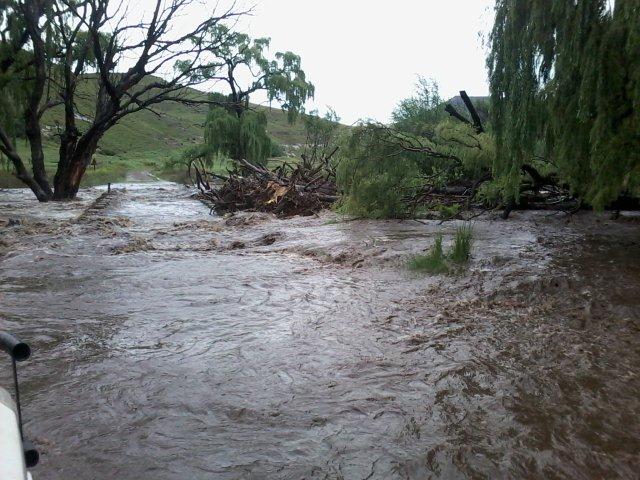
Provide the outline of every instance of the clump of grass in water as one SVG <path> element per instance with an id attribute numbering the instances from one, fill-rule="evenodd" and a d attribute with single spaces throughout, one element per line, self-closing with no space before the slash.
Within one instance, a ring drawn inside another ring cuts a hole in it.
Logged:
<path id="1" fill-rule="evenodd" d="M 425 271 L 434 274 L 438 274 L 449 273 L 453 270 L 449 264 L 449 261 L 458 265 L 463 265 L 469 261 L 473 243 L 473 232 L 470 225 L 462 225 L 456 231 L 453 246 L 446 256 L 444 253 L 442 244 L 444 235 L 440 234 L 436 236 L 434 244 L 428 254 L 415 256 L 409 263 L 409 268 L 413 270 Z"/>
<path id="2" fill-rule="evenodd" d="M 452 249 L 448 257 L 454 262 L 458 264 L 468 263 L 473 243 L 473 233 L 470 225 L 463 225 L 457 228 Z"/>
<path id="3" fill-rule="evenodd" d="M 443 251 L 442 243 L 443 239 L 442 234 L 437 234 L 434 244 L 429 253 L 425 255 L 419 255 L 413 258 L 409 263 L 409 268 L 413 270 L 427 271 L 434 274 L 447 273 L 449 270 Z"/>

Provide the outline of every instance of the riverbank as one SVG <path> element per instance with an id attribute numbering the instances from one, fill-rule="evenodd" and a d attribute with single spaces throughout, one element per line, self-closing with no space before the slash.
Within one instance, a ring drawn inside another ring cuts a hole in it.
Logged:
<path id="1" fill-rule="evenodd" d="M 104 189 L 85 189 L 79 201 L 41 206 L 20 192 L 0 192 L 0 290 L 2 326 L 30 341 L 36 354 L 23 370 L 26 429 L 43 451 L 38 478 L 150 478 L 467 478 L 486 477 L 632 478 L 640 455 L 638 344 L 640 337 L 640 228 L 632 217 L 616 221 L 590 214 L 570 215 L 515 211 L 507 222 L 485 216 L 474 223 L 475 247 L 467 272 L 451 276 L 431 276 L 408 271 L 406 261 L 431 246 L 436 232 L 450 242 L 457 223 L 349 220 L 332 213 L 281 220 L 265 214 L 246 213 L 225 217 L 215 217 L 184 188 L 171 183 L 131 184 L 97 201 Z"/>

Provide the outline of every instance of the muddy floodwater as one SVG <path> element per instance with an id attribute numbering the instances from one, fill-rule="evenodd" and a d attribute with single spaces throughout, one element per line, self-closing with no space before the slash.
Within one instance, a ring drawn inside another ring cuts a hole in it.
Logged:
<path id="1" fill-rule="evenodd" d="M 278 220 L 264 214 L 246 213 L 230 217 L 215 217 L 182 186 L 160 183 L 122 185 L 107 197 L 101 189 L 84 189 L 78 202 L 38 205 L 27 191 L 0 190 L 0 329 L 11 331 L 32 345 L 34 356 L 20 367 L 26 433 L 41 449 L 41 464 L 33 470 L 35 480 L 74 479 L 393 479 L 466 478 L 593 479 L 638 478 L 640 459 L 640 221 L 629 214 L 612 221 L 608 215 L 515 212 L 508 221 L 476 218 L 474 255 L 467 271 L 445 277 L 408 271 L 406 261 L 432 244 L 435 232 L 443 231 L 448 244 L 457 223 L 348 220 L 328 211 L 319 216 Z M 10 386 L 9 361 L 0 357 L 0 385 Z"/>

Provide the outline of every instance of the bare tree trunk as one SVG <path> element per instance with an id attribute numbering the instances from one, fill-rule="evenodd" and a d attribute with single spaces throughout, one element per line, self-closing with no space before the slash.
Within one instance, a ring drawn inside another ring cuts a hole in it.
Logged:
<path id="1" fill-rule="evenodd" d="M 75 198 L 80 186 L 80 183 L 85 172 L 88 164 L 91 158 L 91 154 L 84 154 L 80 156 L 74 156 L 65 163 L 65 167 L 62 169 L 59 168 L 54 181 L 54 191 L 53 200 L 66 200 Z"/>
<path id="2" fill-rule="evenodd" d="M 483 133 L 484 129 L 479 115 L 467 93 L 463 90 L 464 91 L 460 91 L 460 95 L 463 101 L 473 120 L 474 127 L 477 133 Z"/>
<path id="3" fill-rule="evenodd" d="M 45 170 L 39 109 L 44 93 L 46 81 L 46 64 L 45 43 L 42 37 L 39 21 L 43 6 L 37 2 L 27 2 L 25 10 L 26 29 L 30 36 L 33 47 L 33 58 L 34 78 L 33 87 L 29 95 L 25 115 L 26 135 L 29 141 L 31 153 L 31 160 L 33 172 L 33 179 L 39 186 L 42 191 L 50 198 L 53 194 Z"/>
<path id="4" fill-rule="evenodd" d="M 81 181 L 88 166 L 97 148 L 98 142 L 103 134 L 95 131 L 92 135 L 89 131 L 77 143 L 75 149 L 66 151 L 66 157 L 62 157 L 62 145 L 61 148 L 61 156 L 58 164 L 58 168 L 54 180 L 54 190 L 53 199 L 58 200 L 65 200 L 75 198 L 80 186 Z"/>

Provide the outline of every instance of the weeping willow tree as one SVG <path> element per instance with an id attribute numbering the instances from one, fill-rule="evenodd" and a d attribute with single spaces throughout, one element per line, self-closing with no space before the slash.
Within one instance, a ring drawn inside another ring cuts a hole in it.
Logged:
<path id="1" fill-rule="evenodd" d="M 267 118 L 264 112 L 244 108 L 239 115 L 224 96 L 213 94 L 216 104 L 210 109 L 205 126 L 205 138 L 207 153 L 227 156 L 234 160 L 246 159 L 255 163 L 263 163 L 270 155 L 273 141 L 267 133 Z"/>
<path id="2" fill-rule="evenodd" d="M 215 25 L 207 33 L 206 41 L 201 44 L 206 48 L 210 45 L 220 60 L 217 64 L 194 73 L 199 80 L 213 81 L 223 86 L 226 91 L 225 95 L 217 93 L 212 95 L 214 105 L 210 110 L 205 127 L 205 139 L 210 152 L 226 156 L 234 160 L 246 159 L 261 164 L 268 158 L 272 145 L 266 130 L 267 119 L 265 114 L 254 109 L 249 102 L 251 95 L 262 91 L 270 102 L 276 101 L 287 114 L 289 122 L 293 123 L 299 114 L 303 112 L 306 100 L 314 96 L 314 85 L 307 80 L 305 72 L 301 67 L 301 57 L 291 52 L 276 52 L 272 59 L 267 56 L 270 43 L 270 38 L 251 38 L 245 34 L 233 31 L 224 25 Z M 177 67 L 182 67 L 179 61 Z"/>
<path id="3" fill-rule="evenodd" d="M 640 194 L 640 0 L 496 0 L 495 22 L 491 36 L 491 50 L 488 60 L 493 121 L 497 151 L 494 173 L 505 180 L 507 197 L 517 197 L 522 165 L 541 158 L 548 162 L 577 195 L 598 208 L 602 208 L 623 193 Z"/>

